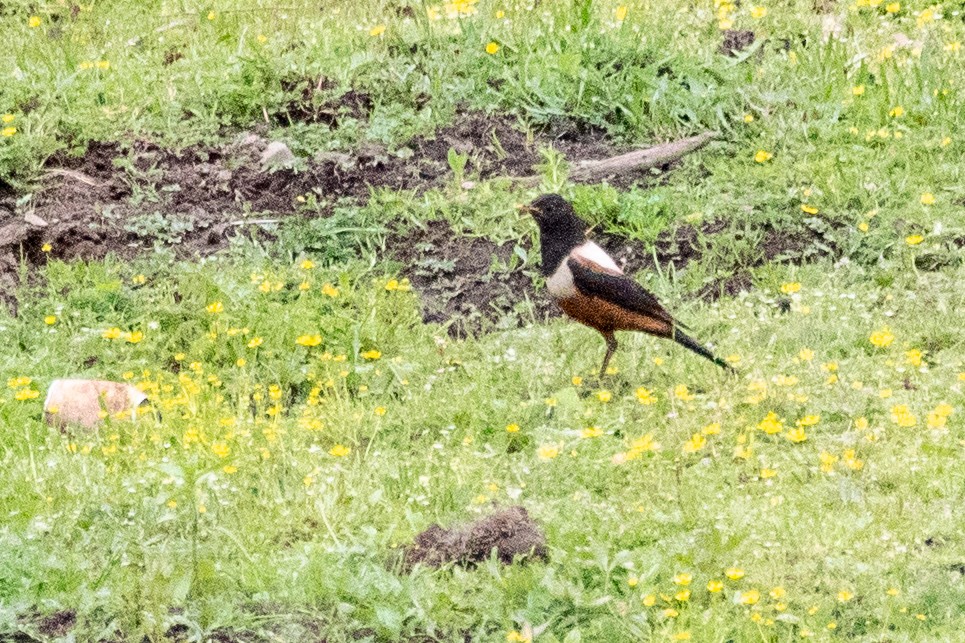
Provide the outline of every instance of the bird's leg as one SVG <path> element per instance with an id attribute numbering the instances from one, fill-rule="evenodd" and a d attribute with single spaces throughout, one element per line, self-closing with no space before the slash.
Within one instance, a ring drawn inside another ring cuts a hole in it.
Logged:
<path id="1" fill-rule="evenodd" d="M 604 338 L 607 346 L 607 350 L 601 369 L 599 377 L 602 380 L 606 373 L 607 368 L 610 361 L 618 346 L 618 344 L 612 331 L 604 334 Z"/>

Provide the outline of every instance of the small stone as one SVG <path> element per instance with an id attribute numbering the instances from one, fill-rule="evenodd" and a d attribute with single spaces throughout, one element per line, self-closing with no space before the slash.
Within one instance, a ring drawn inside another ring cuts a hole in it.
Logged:
<path id="1" fill-rule="evenodd" d="M 47 227 L 48 224 L 46 220 L 32 213 L 28 213 L 24 215 L 24 221 L 29 224 L 33 226 L 40 227 Z"/>
<path id="2" fill-rule="evenodd" d="M 295 156 L 286 144 L 278 141 L 270 142 L 262 153 L 260 159 L 263 166 L 267 168 L 284 167 L 290 166 L 295 160 Z"/>

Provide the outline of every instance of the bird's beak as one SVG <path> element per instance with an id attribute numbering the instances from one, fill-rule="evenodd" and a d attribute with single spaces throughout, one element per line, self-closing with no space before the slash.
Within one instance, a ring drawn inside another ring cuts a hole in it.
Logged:
<path id="1" fill-rule="evenodd" d="M 534 217 L 538 210 L 530 205 L 526 204 L 517 204 L 516 209 L 522 214 L 528 214 Z"/>

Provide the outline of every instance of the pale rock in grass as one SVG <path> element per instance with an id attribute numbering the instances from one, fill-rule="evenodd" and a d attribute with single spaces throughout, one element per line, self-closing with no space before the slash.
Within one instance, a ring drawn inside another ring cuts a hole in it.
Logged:
<path id="1" fill-rule="evenodd" d="M 266 168 L 290 167 L 295 160 L 295 156 L 287 145 L 279 141 L 270 142 L 261 154 L 260 159 L 262 166 Z"/>
<path id="2" fill-rule="evenodd" d="M 85 428 L 93 428 L 102 421 L 102 411 L 111 416 L 123 413 L 125 418 L 137 419 L 137 408 L 147 401 L 146 395 L 141 391 L 130 384 L 101 380 L 71 379 L 58 379 L 51 383 L 44 405 L 44 417 L 47 424 L 63 430 L 70 426 L 79 426 Z"/>

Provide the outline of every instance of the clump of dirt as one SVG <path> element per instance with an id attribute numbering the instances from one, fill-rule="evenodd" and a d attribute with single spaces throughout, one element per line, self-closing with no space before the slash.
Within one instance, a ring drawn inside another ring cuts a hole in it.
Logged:
<path id="1" fill-rule="evenodd" d="M 323 75 L 315 79 L 306 77 L 287 79 L 281 83 L 284 92 L 296 96 L 273 114 L 271 119 L 274 124 L 283 126 L 292 124 L 296 122 L 325 124 L 332 129 L 338 128 L 345 117 L 357 120 L 367 120 L 374 106 L 374 101 L 368 93 L 351 89 L 333 96 L 337 83 Z"/>
<path id="2" fill-rule="evenodd" d="M 729 29 L 723 31 L 723 41 L 719 47 L 718 52 L 724 55 L 734 57 L 754 43 L 756 38 L 754 32 L 749 30 L 735 30 Z"/>
<path id="3" fill-rule="evenodd" d="M 464 526 L 446 529 L 434 524 L 417 536 L 414 543 L 405 550 L 403 563 L 407 570 L 418 564 L 437 567 L 450 563 L 466 566 L 472 566 L 488 559 L 494 550 L 500 562 L 510 564 L 517 560 L 539 559 L 545 561 L 548 557 L 545 535 L 537 524 L 530 518 L 526 509 L 520 506 L 512 506 Z"/>
<path id="4" fill-rule="evenodd" d="M 450 321 L 449 332 L 456 337 L 476 334 L 511 316 L 522 322 L 519 304 L 531 300 L 532 311 L 538 319 L 560 314 L 544 290 L 536 291 L 532 282 L 532 275 L 519 268 L 510 271 L 493 269 L 494 262 L 508 266 L 514 249 L 512 243 L 496 244 L 486 238 L 457 236 L 445 220 L 432 220 L 403 234 L 390 237 L 386 242 L 386 255 L 403 264 L 403 273 L 419 293 L 424 321 L 442 323 Z"/>
<path id="5" fill-rule="evenodd" d="M 42 617 L 38 623 L 38 630 L 42 635 L 53 638 L 59 638 L 64 636 L 75 626 L 77 618 L 75 610 L 60 610 L 49 615 Z"/>
<path id="6" fill-rule="evenodd" d="M 0 631 L 0 640 L 25 641 L 32 641 L 37 640 L 26 632 L 35 631 L 46 639 L 55 639 L 67 636 L 75 626 L 77 622 L 77 612 L 71 609 L 63 609 L 44 615 L 35 608 L 18 617 L 19 629 L 15 631 Z"/>

